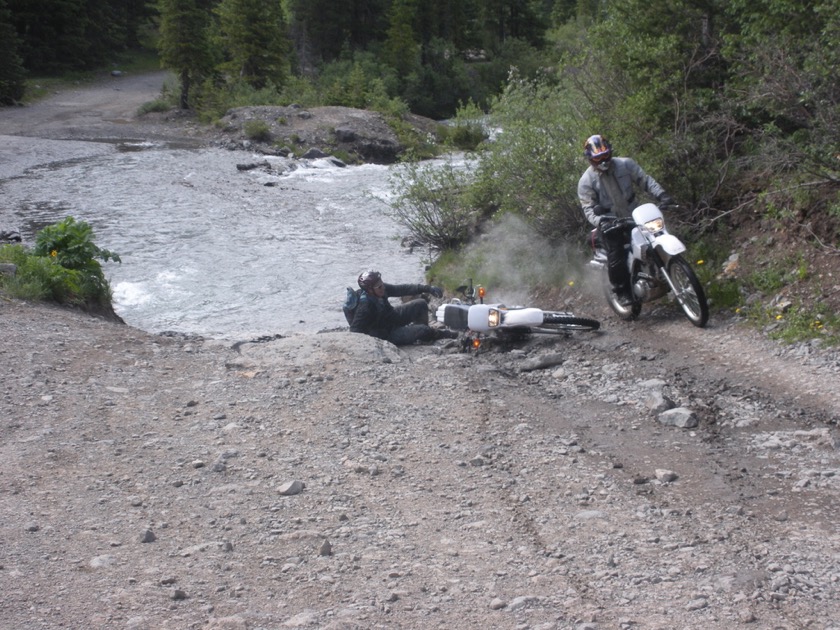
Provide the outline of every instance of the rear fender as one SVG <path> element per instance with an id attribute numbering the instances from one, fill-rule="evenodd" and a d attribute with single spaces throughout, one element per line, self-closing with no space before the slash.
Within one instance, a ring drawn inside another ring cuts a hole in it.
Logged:
<path id="1" fill-rule="evenodd" d="M 468 327 L 468 314 L 469 306 L 461 304 L 443 304 L 437 310 L 435 314 L 436 320 L 442 323 L 447 327 L 454 330 L 466 330 Z"/>

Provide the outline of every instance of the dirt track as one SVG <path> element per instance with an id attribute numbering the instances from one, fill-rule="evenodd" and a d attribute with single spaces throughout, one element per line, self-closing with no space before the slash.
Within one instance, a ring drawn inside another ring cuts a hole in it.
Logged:
<path id="1" fill-rule="evenodd" d="M 670 306 L 644 312 L 636 324 L 619 323 L 598 303 L 583 295 L 569 295 L 570 308 L 604 320 L 602 333 L 532 340 L 507 352 L 467 355 L 439 346 L 396 349 L 369 338 L 339 332 L 230 346 L 197 339 L 157 337 L 70 311 L 0 299 L 0 380 L 4 397 L 0 403 L 0 617 L 7 628 L 543 628 L 839 628 L 840 606 L 840 460 L 837 449 L 839 354 L 806 346 L 783 348 L 716 316 L 705 330 L 694 329 Z M 0 111 L 0 134 L 76 138 L 144 133 L 129 117 L 135 103 L 123 84 L 123 89 L 58 96 L 28 113 L 29 128 Z M 658 406 L 691 409 L 699 426 L 683 429 L 663 424 Z M 66 103 L 99 103 L 93 116 Z"/>

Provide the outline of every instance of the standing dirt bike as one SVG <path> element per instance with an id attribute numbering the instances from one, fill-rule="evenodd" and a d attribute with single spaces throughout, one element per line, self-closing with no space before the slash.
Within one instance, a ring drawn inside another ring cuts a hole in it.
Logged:
<path id="1" fill-rule="evenodd" d="M 607 253 L 599 241 L 597 229 L 592 231 L 590 240 L 594 250 L 594 257 L 590 265 L 603 270 L 603 284 L 606 298 L 613 311 L 623 320 L 632 320 L 638 317 L 643 303 L 658 299 L 669 293 L 673 295 L 691 323 L 698 327 L 705 327 L 709 314 L 708 304 L 702 285 L 690 265 L 681 255 L 686 249 L 685 245 L 675 236 L 667 232 L 662 211 L 654 203 L 646 203 L 633 210 L 631 218 L 613 219 L 613 225 L 607 229 L 626 230 L 630 232 L 630 243 L 627 247 L 627 262 L 632 286 L 632 303 L 625 306 L 620 303 L 609 282 L 607 271 Z"/>
<path id="2" fill-rule="evenodd" d="M 531 334 L 567 334 L 584 331 L 594 331 L 600 329 L 600 322 L 590 318 L 579 317 L 569 312 L 545 311 L 538 308 L 497 304 L 484 304 L 484 287 L 474 287 L 471 279 L 468 285 L 458 287 L 457 291 L 462 296 L 440 306 L 436 312 L 436 319 L 450 329 L 464 332 L 464 343 L 477 350 L 484 339 L 492 336 L 505 340 L 517 340 Z"/>

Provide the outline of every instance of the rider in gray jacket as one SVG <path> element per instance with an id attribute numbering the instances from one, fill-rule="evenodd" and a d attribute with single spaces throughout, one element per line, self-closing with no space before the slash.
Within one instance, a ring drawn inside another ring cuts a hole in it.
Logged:
<path id="1" fill-rule="evenodd" d="M 625 265 L 624 247 L 629 241 L 629 230 L 610 229 L 614 218 L 629 217 L 637 205 L 635 191 L 636 187 L 656 198 L 660 205 L 672 205 L 673 201 L 660 185 L 631 158 L 613 157 L 611 144 L 600 135 L 592 135 L 585 141 L 584 154 L 590 164 L 578 182 L 578 196 L 587 220 L 599 229 L 607 250 L 609 279 L 620 302 L 626 306 L 632 302 L 629 283 L 629 271 Z"/>

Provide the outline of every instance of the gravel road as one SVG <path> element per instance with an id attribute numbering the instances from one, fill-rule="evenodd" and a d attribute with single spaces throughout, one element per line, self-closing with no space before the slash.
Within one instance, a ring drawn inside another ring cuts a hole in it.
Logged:
<path id="1" fill-rule="evenodd" d="M 645 312 L 635 324 L 617 322 L 599 302 L 577 293 L 568 297 L 574 311 L 603 320 L 602 332 L 537 338 L 505 350 L 472 355 L 439 344 L 398 349 L 374 339 L 341 331 L 230 344 L 186 336 L 158 336 L 65 309 L 0 298 L 0 589 L 0 626 L 12 629 L 75 628 L 178 629 L 368 628 L 631 629 L 840 629 L 840 457 L 838 451 L 840 353 L 814 345 L 780 346 L 749 332 L 738 321 L 713 316 L 708 329 L 694 329 L 669 305 Z M 114 133 L 143 134 L 144 125 L 130 119 L 129 90 L 101 86 L 31 108 L 28 126 L 6 119 L 25 110 L 0 110 L 0 134 L 36 143 L 40 133 L 75 140 Z M 71 101 L 118 113 L 119 123 L 97 115 L 83 132 L 86 110 L 63 105 Z"/>

